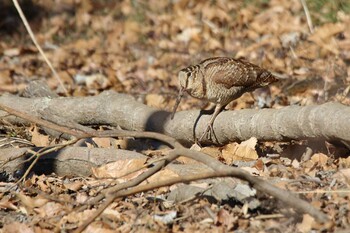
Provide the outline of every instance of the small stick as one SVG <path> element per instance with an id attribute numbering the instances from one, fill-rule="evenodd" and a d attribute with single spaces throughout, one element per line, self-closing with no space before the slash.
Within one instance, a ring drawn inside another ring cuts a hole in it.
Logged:
<path id="1" fill-rule="evenodd" d="M 68 95 L 68 92 L 64 85 L 63 81 L 61 79 L 51 63 L 48 59 L 45 54 L 41 48 L 34 35 L 33 31 L 32 31 L 28 22 L 17 0 L 12 0 L 15 7 L 19 14 L 21 19 L 23 22 L 25 27 L 33 42 L 49 67 L 52 72 L 54 76 L 57 80 L 66 94 Z"/>
<path id="2" fill-rule="evenodd" d="M 309 29 L 312 34 L 314 31 L 313 23 L 312 22 L 311 16 L 306 3 L 305 0 L 300 0 L 304 10 L 306 17 Z"/>

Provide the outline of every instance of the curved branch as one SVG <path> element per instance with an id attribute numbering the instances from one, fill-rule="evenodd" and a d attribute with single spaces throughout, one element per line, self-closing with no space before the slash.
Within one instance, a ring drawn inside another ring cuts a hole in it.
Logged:
<path id="1" fill-rule="evenodd" d="M 161 169 L 161 167 L 175 159 L 181 155 L 200 161 L 219 173 L 223 171 L 222 176 L 233 176 L 247 181 L 251 184 L 258 190 L 274 196 L 288 205 L 293 207 L 301 212 L 308 213 L 313 216 L 319 221 L 327 221 L 327 216 L 313 207 L 308 203 L 299 199 L 286 191 L 280 189 L 259 178 L 251 176 L 250 174 L 240 169 L 231 167 L 223 164 L 208 155 L 201 152 L 190 150 L 178 143 L 170 140 L 167 144 L 173 145 L 174 149 L 168 155 L 166 160 L 161 161 L 155 166 L 136 178 L 129 182 L 124 183 L 110 189 L 108 194 L 112 195 L 97 211 L 95 215 L 94 215 L 84 222 L 82 226 L 77 229 L 78 233 L 83 229 L 116 198 L 118 197 L 118 192 L 123 189 L 133 187 L 141 182 L 145 179 Z M 87 130 L 82 126 L 81 128 L 92 136 L 100 136 L 98 131 L 95 135 L 93 130 Z M 162 140 L 162 135 L 155 133 L 148 133 L 150 137 L 152 135 L 157 139 Z M 50 124 L 45 124 L 46 120 L 43 120 L 39 123 L 50 128 L 54 126 Z M 30 120 L 30 117 L 25 113 L 20 114 L 20 116 Z M 167 141 L 171 137 L 165 136 L 164 137 L 163 141 Z M 148 132 L 141 132 L 140 135 L 146 135 Z M 103 193 L 99 198 L 106 197 Z M 18 113 L 13 110 L 14 115 Z M 36 122 L 39 119 L 33 118 Z M 131 132 L 125 132 L 126 135 Z M 10 108 L 6 108 L 7 110 L 11 110 Z M 104 137 L 107 134 L 103 134 Z"/>

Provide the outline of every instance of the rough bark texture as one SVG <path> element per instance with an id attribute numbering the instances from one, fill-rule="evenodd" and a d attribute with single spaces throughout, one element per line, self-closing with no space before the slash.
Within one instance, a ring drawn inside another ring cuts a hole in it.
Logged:
<path id="1" fill-rule="evenodd" d="M 37 174 L 49 174 L 54 173 L 60 176 L 83 176 L 87 177 L 92 175 L 92 169 L 110 163 L 123 160 L 130 161 L 141 159 L 147 160 L 149 158 L 142 154 L 133 151 L 129 151 L 120 149 L 106 148 L 69 147 L 53 152 L 41 157 L 35 165 L 32 171 Z M 32 151 L 37 151 L 42 148 L 8 148 L 4 149 L 0 149 L 0 164 L 2 164 L 6 161 L 11 160 L 11 161 L 0 167 L 0 173 L 4 176 L 22 176 L 32 161 L 25 162 L 31 155 L 30 153 L 26 154 L 29 149 Z M 195 164 L 169 164 L 166 169 L 169 169 L 166 173 L 165 177 L 170 175 L 179 176 L 183 176 L 213 171 L 205 165 L 196 162 Z M 164 174 L 160 172 L 148 180 L 149 182 L 164 178 Z M 119 171 L 116 171 L 112 174 L 118 174 Z"/>
<path id="2" fill-rule="evenodd" d="M 25 98 L 9 95 L 0 96 L 0 103 L 36 116 L 56 115 L 64 119 L 86 125 L 98 125 L 102 124 L 120 126 L 124 129 L 140 131 L 153 131 L 167 134 L 183 142 L 194 142 L 194 135 L 201 136 L 211 115 L 202 115 L 199 110 L 184 111 L 176 113 L 174 119 L 170 120 L 170 112 L 149 107 L 136 101 L 130 96 L 109 91 L 96 96 L 91 97 L 53 98 Z M 291 106 L 280 109 L 268 109 L 256 110 L 250 109 L 221 112 L 214 123 L 214 130 L 216 138 L 214 142 L 222 144 L 232 141 L 245 140 L 251 137 L 255 137 L 259 140 L 280 140 L 314 138 L 324 138 L 328 140 L 339 140 L 350 141 L 350 107 L 338 103 L 333 102 L 320 105 L 302 107 L 298 106 Z M 0 117 L 8 116 L 4 118 L 13 123 L 18 123 L 23 121 L 11 116 L 4 112 L 0 111 Z"/>
<path id="3" fill-rule="evenodd" d="M 55 173 L 61 176 L 69 175 L 80 176 L 89 176 L 92 174 L 91 169 L 108 163 L 120 160 L 128 160 L 140 158 L 147 158 L 143 155 L 136 152 L 118 149 L 95 148 L 79 147 L 67 147 L 67 148 L 54 152 L 53 152 L 41 157 L 38 161 L 33 170 L 37 174 L 45 173 L 46 174 Z M 29 158 L 32 154 L 26 154 L 27 150 L 30 149 L 36 151 L 41 148 L 8 148 L 0 150 L 0 164 L 2 164 L 9 159 L 11 159 L 11 161 L 7 163 L 2 167 L 0 167 L 0 173 L 4 173 L 8 175 L 15 174 L 19 176 L 23 175 L 23 174 L 31 163 L 31 161 L 24 163 L 25 160 Z"/>

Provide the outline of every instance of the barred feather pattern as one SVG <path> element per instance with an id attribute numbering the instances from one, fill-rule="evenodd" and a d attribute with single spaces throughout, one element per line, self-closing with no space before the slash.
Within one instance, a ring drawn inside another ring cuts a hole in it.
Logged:
<path id="1" fill-rule="evenodd" d="M 258 66 L 241 59 L 236 59 L 225 57 L 215 57 L 204 60 L 197 65 L 193 65 L 183 69 L 179 73 L 179 78 L 180 86 L 193 97 L 201 99 L 206 99 L 214 103 L 227 104 L 233 100 L 239 98 L 243 93 L 251 91 L 257 88 L 269 85 L 269 84 L 277 81 L 277 79 L 268 71 Z"/>

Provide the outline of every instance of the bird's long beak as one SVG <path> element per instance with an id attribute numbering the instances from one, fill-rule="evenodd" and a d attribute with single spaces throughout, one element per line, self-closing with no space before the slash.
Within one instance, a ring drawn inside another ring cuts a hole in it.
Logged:
<path id="1" fill-rule="evenodd" d="M 182 97 L 184 92 L 184 88 L 182 86 L 179 91 L 178 96 L 176 100 L 175 107 L 174 105 L 173 111 L 171 117 L 171 121 L 174 117 L 174 113 L 175 114 L 177 109 Z"/>

